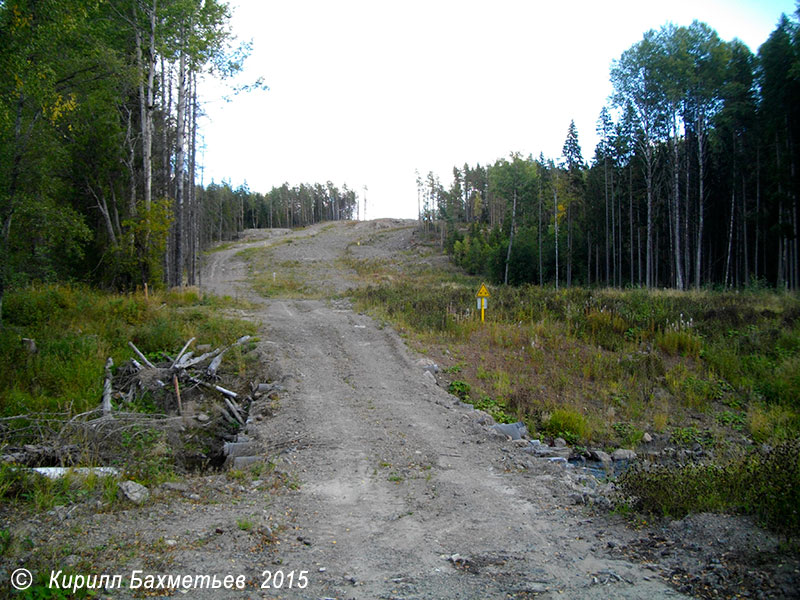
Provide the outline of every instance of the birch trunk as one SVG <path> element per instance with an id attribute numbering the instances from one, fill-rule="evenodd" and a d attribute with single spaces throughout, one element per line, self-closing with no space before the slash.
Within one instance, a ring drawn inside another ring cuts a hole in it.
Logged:
<path id="1" fill-rule="evenodd" d="M 185 161 L 185 120 L 186 98 L 186 52 L 181 48 L 179 59 L 177 110 L 176 157 L 175 172 L 176 183 L 175 210 L 176 219 L 175 224 L 174 249 L 173 286 L 183 286 L 183 277 L 184 255 L 183 249 L 184 241 L 184 211 L 185 189 L 184 183 L 185 175 L 184 165 Z"/>

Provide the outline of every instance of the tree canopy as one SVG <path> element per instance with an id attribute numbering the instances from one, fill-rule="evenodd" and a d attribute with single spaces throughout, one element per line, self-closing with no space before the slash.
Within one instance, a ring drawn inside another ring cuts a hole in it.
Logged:
<path id="1" fill-rule="evenodd" d="M 584 164 L 574 121 L 569 124 L 560 160 L 513 156 L 486 167 L 466 165 L 454 171 L 458 186 L 434 195 L 447 214 L 464 214 L 470 228 L 450 229 L 450 247 L 456 261 L 470 271 L 504 281 L 676 287 L 769 285 L 796 290 L 800 284 L 800 255 L 798 251 L 798 216 L 800 116 L 800 28 L 797 15 L 781 17 L 774 31 L 755 56 L 740 40 L 723 41 L 709 25 L 696 21 L 688 26 L 667 25 L 649 31 L 611 64 L 610 77 L 614 90 L 608 105 L 601 108 L 597 124 L 599 139 L 591 164 Z M 508 254 L 510 278 L 497 270 L 498 256 L 509 249 L 515 230 L 517 240 Z M 510 164 L 521 174 L 513 196 L 507 183 Z M 436 220 L 436 209 L 428 207 L 428 219 Z"/>

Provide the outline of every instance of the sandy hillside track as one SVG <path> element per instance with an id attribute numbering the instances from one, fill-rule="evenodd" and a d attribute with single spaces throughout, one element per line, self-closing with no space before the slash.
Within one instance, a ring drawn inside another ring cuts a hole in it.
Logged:
<path id="1" fill-rule="evenodd" d="M 372 222 L 355 224 L 337 223 L 246 241 L 208 256 L 202 285 L 215 292 L 246 296 L 257 305 L 252 315 L 262 323 L 262 347 L 273 372 L 280 373 L 285 390 L 275 415 L 258 423 L 258 436 L 273 450 L 273 459 L 298 482 L 296 488 L 270 500 L 278 542 L 269 546 L 252 562 L 286 572 L 307 570 L 308 587 L 262 590 L 259 597 L 300 598 L 428 598 L 680 598 L 651 570 L 611 555 L 607 540 L 629 537 L 622 527 L 574 506 L 568 495 L 574 490 L 562 467 L 542 459 L 533 459 L 480 424 L 480 413 L 460 403 L 426 375 L 397 333 L 352 310 L 346 300 L 264 299 L 247 290 L 248 269 L 238 251 L 245 247 L 264 248 L 276 265 L 297 264 L 297 276 L 324 277 L 337 292 L 359 282 L 341 261 L 345 252 L 371 259 L 413 258 L 414 234 L 410 224 L 399 222 Z"/>

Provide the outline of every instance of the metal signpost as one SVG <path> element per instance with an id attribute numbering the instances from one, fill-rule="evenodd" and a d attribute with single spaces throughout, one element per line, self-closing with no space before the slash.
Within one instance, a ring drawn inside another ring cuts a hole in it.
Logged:
<path id="1" fill-rule="evenodd" d="M 477 307 L 481 313 L 481 322 L 484 323 L 485 310 L 488 306 L 488 298 L 491 296 L 485 284 L 481 284 L 480 288 L 476 295 L 477 299 Z"/>

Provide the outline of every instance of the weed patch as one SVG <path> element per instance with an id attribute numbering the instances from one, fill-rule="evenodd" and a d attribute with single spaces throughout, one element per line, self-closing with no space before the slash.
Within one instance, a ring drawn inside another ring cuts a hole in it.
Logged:
<path id="1" fill-rule="evenodd" d="M 800 441 L 795 440 L 781 444 L 765 453 L 755 452 L 745 457 L 720 465 L 691 464 L 684 466 L 664 466 L 636 467 L 623 474 L 617 482 L 623 499 L 631 500 L 634 509 L 647 513 L 673 518 L 681 518 L 692 512 L 727 512 L 748 514 L 757 517 L 763 524 L 788 537 L 796 537 L 800 532 Z"/>
<path id="2" fill-rule="evenodd" d="M 28 443 L 44 453 L 31 458 L 30 466 L 92 466 L 97 465 L 116 466 L 128 476 L 147 484 L 157 484 L 175 477 L 176 472 L 188 464 L 189 441 L 207 450 L 206 433 L 184 436 L 178 427 L 170 427 L 164 414 L 166 410 L 157 394 L 147 393 L 130 400 L 126 406 L 124 397 L 113 397 L 112 402 L 118 413 L 115 419 L 88 426 L 86 414 L 101 403 L 106 358 L 111 357 L 116 365 L 125 365 L 133 354 L 127 342 L 132 340 L 145 354 L 163 361 L 163 355 L 174 355 L 191 336 L 213 346 L 225 346 L 243 335 L 255 333 L 255 326 L 247 321 L 219 316 L 220 309 L 236 306 L 233 301 L 203 295 L 195 289 L 144 294 L 110 294 L 82 286 L 51 285 L 12 290 L 7 293 L 4 325 L 0 335 L 0 448 L 13 454 Z M 55 481 L 24 477 L 14 466 L 0 472 L 0 497 L 27 505 L 36 510 L 46 510 L 55 504 L 72 502 L 74 494 L 68 483 L 76 481 L 68 477 Z M 224 369 L 226 376 L 243 376 L 248 367 L 248 357 L 237 347 L 228 354 Z M 90 478 L 81 480 L 76 489 L 96 493 L 110 501 L 115 495 L 114 485 L 98 485 Z M 22 343 L 23 338 L 35 340 L 35 353 Z M 117 373 L 125 378 L 124 368 Z"/>

